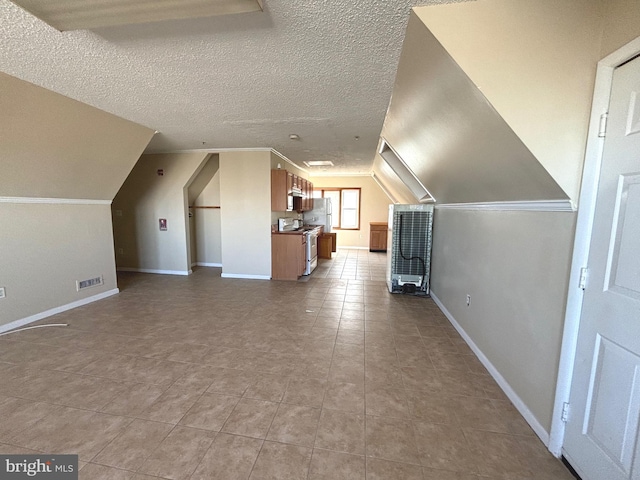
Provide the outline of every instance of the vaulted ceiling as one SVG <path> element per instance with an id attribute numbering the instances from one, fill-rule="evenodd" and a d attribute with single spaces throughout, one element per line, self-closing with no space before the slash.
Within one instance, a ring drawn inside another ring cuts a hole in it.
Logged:
<path id="1" fill-rule="evenodd" d="M 263 11 L 230 15 L 60 32 L 8 0 L 0 0 L 0 70 L 158 131 L 146 151 L 157 152 L 193 149 L 272 147 L 302 166 L 302 161 L 329 160 L 335 164 L 330 173 L 369 173 L 391 94 L 410 8 L 418 4 L 451 3 L 439 0 L 341 0 L 318 2 L 303 0 L 263 0 Z"/>

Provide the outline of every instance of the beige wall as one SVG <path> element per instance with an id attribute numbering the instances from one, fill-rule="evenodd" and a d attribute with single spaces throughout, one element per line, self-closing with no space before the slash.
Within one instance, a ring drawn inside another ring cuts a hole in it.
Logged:
<path id="1" fill-rule="evenodd" d="M 434 238 L 432 258 L 432 291 L 501 374 L 547 432 L 550 428 L 561 339 L 575 218 L 575 213 L 539 212 L 516 212 L 453 210 L 437 209 L 434 218 Z M 471 295 L 470 307 L 466 306 L 466 294 Z"/>
<path id="2" fill-rule="evenodd" d="M 117 266 L 118 268 L 161 273 L 187 274 L 190 269 L 190 261 L 188 257 L 188 187 L 204 165 L 208 156 L 206 153 L 193 153 L 143 155 L 137 163 L 115 198 L 112 206 Z M 167 231 L 159 231 L 159 218 L 167 219 Z M 158 169 L 163 169 L 164 176 L 157 175 Z"/>
<path id="3" fill-rule="evenodd" d="M 288 161 L 284 160 L 281 156 L 277 154 L 272 151 L 270 155 L 271 163 L 271 169 L 277 169 L 278 165 L 283 169 L 293 173 L 306 179 L 310 178 L 307 171 L 299 168 L 293 164 Z"/>
<path id="4" fill-rule="evenodd" d="M 209 209 L 189 208 L 190 250 L 189 255 L 190 265 L 210 266 L 214 263 L 220 265 L 221 257 L 219 250 L 220 244 L 220 219 L 219 210 L 215 211 Z M 219 177 L 214 181 L 219 169 L 219 154 L 211 154 L 203 167 L 188 188 L 188 200 L 189 206 L 219 206 Z M 215 244 L 217 248 L 217 260 L 211 260 Z"/>
<path id="5" fill-rule="evenodd" d="M 78 305 L 117 291 L 111 220 L 109 203 L 153 135 L 154 131 L 0 72 L 0 161 L 2 168 L 0 179 L 0 287 L 6 288 L 6 298 L 0 300 L 0 327 L 25 323 Z M 76 282 L 102 276 L 105 284 L 76 292 Z"/>
<path id="6" fill-rule="evenodd" d="M 593 0 L 540 0 L 533 2 L 526 0 L 479 0 L 474 2 L 416 8 L 415 12 L 539 161 L 572 199 L 577 201 L 595 74 L 595 65 L 599 58 L 601 31 L 600 2 Z"/>
<path id="7" fill-rule="evenodd" d="M 416 8 L 416 13 L 553 177 L 575 202 L 578 198 L 596 65 L 599 59 L 640 34 L 639 12 L 636 1 L 626 0 L 605 1 L 583 0 L 529 2 L 525 0 L 479 0 L 475 2 Z M 437 209 L 434 222 L 434 246 L 432 262 L 432 291 L 517 397 L 542 438 L 550 430 L 576 213 L 460 210 Z M 473 182 L 459 180 L 458 188 L 473 188 Z M 466 294 L 471 295 L 471 305 L 466 307 Z"/>
<path id="8" fill-rule="evenodd" d="M 0 130 L 1 134 L 0 151 L 2 170 L 0 177 L 0 196 L 89 199 L 112 200 L 133 166 L 153 135 L 152 130 L 0 72 L 0 112 Z"/>
<path id="9" fill-rule="evenodd" d="M 196 255 L 195 262 L 200 265 L 205 266 L 217 265 L 222 263 L 221 237 L 221 209 L 194 209 L 193 212 L 192 222 L 195 226 L 195 237 Z M 220 206 L 220 173 L 219 169 L 208 184 L 196 199 L 194 204 L 197 206 Z"/>
<path id="10" fill-rule="evenodd" d="M 271 278 L 271 190 L 270 185 L 271 151 L 234 151 L 220 153 L 220 167 L 221 243 L 223 271 L 221 275 L 229 277 L 260 278 Z"/>
<path id="11" fill-rule="evenodd" d="M 0 203 L 0 286 L 6 287 L 6 298 L 0 300 L 0 326 L 16 321 L 20 321 L 53 309 L 59 309 L 94 296 L 117 291 L 109 205 L 29 204 L 16 204 Z M 87 288 L 79 293 L 76 289 L 76 282 L 102 276 L 104 285 Z"/>
<path id="12" fill-rule="evenodd" d="M 314 176 L 309 179 L 313 182 L 315 188 L 337 187 L 344 188 L 361 188 L 361 216 L 360 220 L 361 226 L 360 230 L 335 230 L 338 247 L 356 247 L 369 248 L 369 222 L 386 222 L 388 219 L 388 206 L 393 202 L 376 183 L 371 176 L 340 176 L 336 177 Z"/>
<path id="13" fill-rule="evenodd" d="M 604 30 L 600 52 L 600 57 L 604 57 L 639 36 L 640 36 L 640 7 L 637 0 L 601 0 L 604 19 Z"/>

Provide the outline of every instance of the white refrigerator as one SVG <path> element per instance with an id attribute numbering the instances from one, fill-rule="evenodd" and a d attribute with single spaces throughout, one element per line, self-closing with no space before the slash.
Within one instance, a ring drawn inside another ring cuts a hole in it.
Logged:
<path id="1" fill-rule="evenodd" d="M 331 199 L 327 198 L 313 198 L 313 210 L 304 212 L 303 218 L 305 224 L 314 225 L 323 225 L 325 234 L 331 232 L 332 224 L 332 210 Z"/>

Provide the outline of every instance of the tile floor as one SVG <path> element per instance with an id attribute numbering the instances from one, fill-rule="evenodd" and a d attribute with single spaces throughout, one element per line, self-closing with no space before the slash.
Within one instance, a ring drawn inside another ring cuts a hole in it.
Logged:
<path id="1" fill-rule="evenodd" d="M 0 453 L 78 453 L 82 480 L 210 479 L 390 479 L 394 480 L 571 479 L 571 475 L 545 449 L 431 299 L 388 294 L 383 283 L 386 255 L 342 249 L 332 261 L 323 261 L 312 277 L 295 283 L 220 279 L 220 269 L 198 269 L 189 277 L 124 274 L 119 279 L 121 294 L 47 319 L 41 323 L 66 323 L 70 326 L 42 328 L 0 337 Z"/>

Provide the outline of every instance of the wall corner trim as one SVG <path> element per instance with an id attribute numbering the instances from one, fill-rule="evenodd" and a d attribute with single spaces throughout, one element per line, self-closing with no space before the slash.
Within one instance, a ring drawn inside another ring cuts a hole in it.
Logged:
<path id="1" fill-rule="evenodd" d="M 64 305 L 50 309 L 40 313 L 2 325 L 0 325 L 0 333 L 2 333 L 22 327 L 26 325 L 43 319 L 78 307 L 83 306 L 119 293 L 119 289 L 117 288 L 89 297 Z"/>
<path id="2" fill-rule="evenodd" d="M 435 209 L 481 210 L 494 211 L 527 211 L 550 212 L 575 212 L 577 209 L 571 200 L 544 200 L 504 202 L 485 202 L 463 203 L 435 204 Z"/>
<path id="3" fill-rule="evenodd" d="M 222 273 L 221 276 L 222 278 L 243 279 L 248 279 L 267 280 L 271 280 L 271 276 L 261 275 L 242 274 L 226 273 Z"/>
<path id="4" fill-rule="evenodd" d="M 310 172 L 306 169 L 303 167 L 301 167 L 280 152 L 272 148 L 271 153 L 281 158 L 282 160 L 299 169 L 305 173 L 311 176 L 311 172 Z"/>
<path id="5" fill-rule="evenodd" d="M 147 269 L 124 267 L 119 267 L 115 270 L 125 272 L 149 273 L 153 274 L 176 275 L 180 275 L 184 276 L 192 274 L 192 270 L 185 271 L 165 270 Z"/>
<path id="6" fill-rule="evenodd" d="M 432 291 L 431 296 L 434 301 L 442 311 L 455 329 L 456 329 L 478 358 L 514 405 L 546 447 L 548 447 L 550 438 L 549 434 L 539 422 L 523 401 L 516 393 L 505 379 L 469 336 L 444 305 Z"/>
<path id="7" fill-rule="evenodd" d="M 0 203 L 21 204 L 58 204 L 81 205 L 111 205 L 113 200 L 87 199 L 52 198 L 29 197 L 0 197 Z"/>

